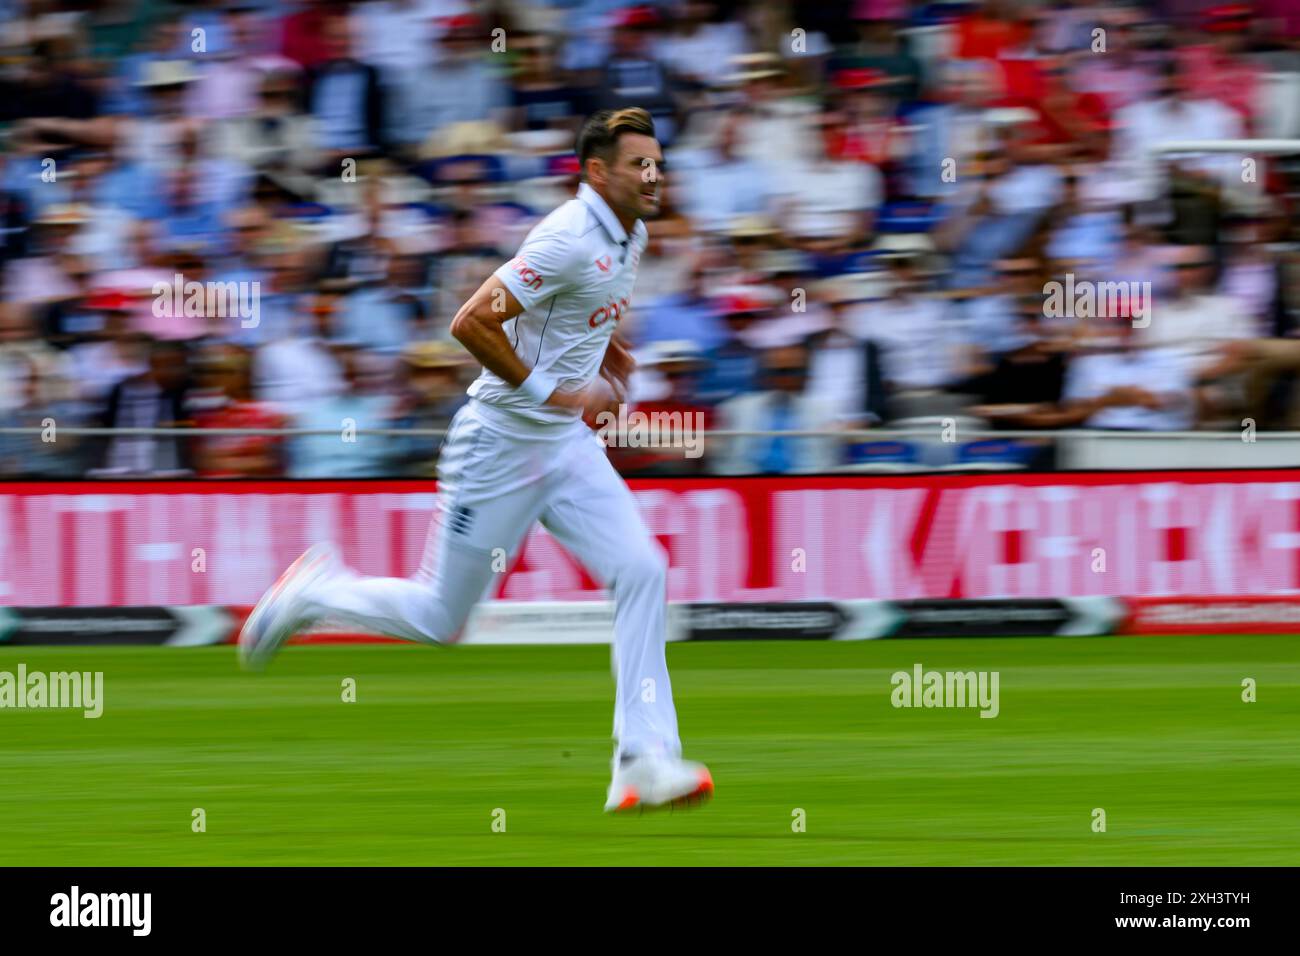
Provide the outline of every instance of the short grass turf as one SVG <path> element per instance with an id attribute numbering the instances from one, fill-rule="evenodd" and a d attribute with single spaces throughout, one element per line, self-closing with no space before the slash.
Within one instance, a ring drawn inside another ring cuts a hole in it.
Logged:
<path id="1" fill-rule="evenodd" d="M 699 810 L 610 816 L 601 813 L 609 771 L 612 688 L 608 648 L 586 646 L 425 648 L 403 645 L 291 646 L 260 676 L 239 672 L 232 648 L 0 648 L 0 671 L 103 670 L 106 711 L 95 721 L 73 711 L 0 709 L 0 865 L 1276 865 L 1300 863 L 1300 639 L 1284 636 L 1211 637 L 699 643 L 669 646 L 669 659 L 687 756 L 711 765 L 717 798 Z M 973 710 L 895 709 L 890 676 L 919 662 L 928 670 L 999 671 L 1000 715 L 988 720 Z M 1242 701 L 1244 678 L 1256 681 L 1257 702 Z M 344 678 L 356 681 L 356 702 L 342 701 Z M 205 811 L 206 832 L 193 832 L 194 809 Z M 1105 832 L 1094 832 L 1095 809 L 1105 812 Z"/>

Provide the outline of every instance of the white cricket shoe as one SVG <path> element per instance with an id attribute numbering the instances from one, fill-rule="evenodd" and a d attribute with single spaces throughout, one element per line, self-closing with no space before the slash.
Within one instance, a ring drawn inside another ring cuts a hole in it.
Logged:
<path id="1" fill-rule="evenodd" d="M 606 812 L 618 812 L 641 808 L 697 806 L 713 796 L 714 786 L 711 774 L 704 765 L 674 757 L 642 755 L 631 758 L 621 758 L 615 768 L 605 807 Z"/>
<path id="2" fill-rule="evenodd" d="M 339 571 L 340 563 L 332 544 L 322 543 L 312 546 L 290 565 L 252 610 L 239 635 L 238 643 L 240 662 L 247 670 L 262 670 L 287 639 L 313 622 L 316 618 L 309 610 L 303 595 L 312 587 Z"/>

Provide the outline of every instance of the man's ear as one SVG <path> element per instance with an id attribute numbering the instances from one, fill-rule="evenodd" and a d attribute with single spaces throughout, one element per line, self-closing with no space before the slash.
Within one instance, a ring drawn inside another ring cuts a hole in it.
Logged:
<path id="1" fill-rule="evenodd" d="M 592 157 L 588 161 L 584 171 L 586 180 L 592 187 L 604 186 L 606 182 L 608 173 L 608 168 L 606 162 L 602 159 L 598 157 Z"/>

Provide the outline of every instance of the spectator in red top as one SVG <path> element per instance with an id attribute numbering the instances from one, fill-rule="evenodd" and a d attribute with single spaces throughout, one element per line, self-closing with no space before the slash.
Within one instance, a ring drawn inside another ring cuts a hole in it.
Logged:
<path id="1" fill-rule="evenodd" d="M 1099 115 L 1108 118 L 1117 110 L 1150 97 L 1158 85 L 1158 62 L 1151 51 L 1144 49 L 1137 28 L 1141 18 L 1135 12 L 1121 8 L 1110 11 L 1099 22 L 1105 46 L 1105 53 L 1092 53 L 1092 46 L 1070 58 L 1067 81 L 1072 90 L 1098 103 L 1101 108 Z"/>
<path id="2" fill-rule="evenodd" d="M 835 158 L 857 160 L 884 167 L 903 157 L 906 146 L 904 126 L 894 115 L 894 104 L 890 94 L 893 81 L 880 71 L 861 69 L 840 70 L 834 77 L 835 84 L 843 93 L 842 103 L 847 123 Z"/>
<path id="3" fill-rule="evenodd" d="M 1259 68 L 1243 59 L 1247 31 L 1249 27 L 1249 8 L 1239 4 L 1213 7 L 1201 16 L 1201 42 L 1179 48 L 1177 53 L 1188 81 L 1188 89 L 1195 98 L 1217 100 L 1237 112 L 1245 125 L 1248 135 L 1252 134 L 1261 75 Z"/>
<path id="4" fill-rule="evenodd" d="M 308 69 L 321 65 L 332 57 L 332 49 L 324 25 L 331 16 L 345 11 L 345 5 L 337 0 L 304 0 L 303 7 L 283 20 L 281 31 L 281 54 Z"/>
<path id="5" fill-rule="evenodd" d="M 1009 49 L 1021 46 L 1028 38 L 1030 28 L 1016 16 L 1016 12 L 1009 0 L 985 0 L 980 11 L 958 21 L 956 29 L 956 57 L 960 59 L 998 59 Z"/>
<path id="6" fill-rule="evenodd" d="M 1033 86 L 1026 91 L 1025 99 L 1013 103 L 1034 109 L 1038 115 L 1025 136 L 1029 142 L 1053 144 L 1084 144 L 1096 132 L 1105 128 L 1107 121 L 1107 110 L 1101 97 L 1091 93 L 1080 94 L 1069 86 L 1063 57 L 1034 63 Z"/>
<path id="7" fill-rule="evenodd" d="M 251 354 L 247 349 L 231 344 L 215 345 L 208 370 L 209 388 L 217 393 L 213 396 L 214 408 L 195 414 L 196 424 L 203 428 L 284 428 L 289 422 L 268 404 L 253 400 L 251 389 Z M 277 476 L 283 473 L 283 438 L 276 436 L 204 436 L 199 440 L 196 452 L 197 473 L 202 477 L 228 478 Z"/>
<path id="8" fill-rule="evenodd" d="M 1273 20 L 1275 25 L 1280 28 L 1282 34 L 1295 40 L 1300 37 L 1300 5 L 1295 4 L 1295 0 L 1256 0 L 1257 16 L 1267 17 Z"/>

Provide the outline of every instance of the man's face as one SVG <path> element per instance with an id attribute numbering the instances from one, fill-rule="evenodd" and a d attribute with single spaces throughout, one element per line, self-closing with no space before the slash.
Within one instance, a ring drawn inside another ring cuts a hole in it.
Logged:
<path id="1" fill-rule="evenodd" d="M 184 382 L 186 375 L 186 362 L 183 350 L 172 347 L 159 347 L 151 351 L 149 357 L 150 370 L 153 380 L 163 388 L 175 388 Z"/>
<path id="2" fill-rule="evenodd" d="M 45 235 L 52 250 L 57 253 L 67 252 L 77 232 L 77 226 L 65 224 L 54 224 L 45 227 Z"/>
<path id="3" fill-rule="evenodd" d="M 152 100 L 155 114 L 161 117 L 174 117 L 180 115 L 183 111 L 185 86 L 181 84 L 173 84 L 169 85 L 153 87 Z"/>
<path id="4" fill-rule="evenodd" d="M 1189 85 L 1189 78 L 1182 68 L 1176 66 L 1162 73 L 1158 82 L 1159 95 L 1165 98 L 1179 100 L 1185 98 Z"/>
<path id="5" fill-rule="evenodd" d="M 998 261 L 997 266 L 998 273 L 1002 288 L 1011 293 L 1032 294 L 1037 284 L 1038 269 L 1035 261 L 1031 259 L 1009 259 Z"/>
<path id="6" fill-rule="evenodd" d="M 617 55 L 631 57 L 638 55 L 645 44 L 646 32 L 640 29 L 627 27 L 616 28 L 613 35 L 613 46 Z"/>
<path id="7" fill-rule="evenodd" d="M 598 160 L 590 164 L 592 184 L 603 191 L 605 197 L 615 212 L 628 219 L 649 219 L 659 213 L 664 176 L 662 152 L 658 143 L 653 137 L 641 134 L 626 133 L 618 139 L 614 161 L 607 164 Z"/>
<path id="8" fill-rule="evenodd" d="M 277 75 L 265 80 L 261 89 L 259 105 L 261 110 L 265 113 L 278 116 L 287 114 L 293 111 L 296 92 L 293 79 L 281 75 Z"/>
<path id="9" fill-rule="evenodd" d="M 265 213 L 258 207 L 251 207 L 235 214 L 231 219 L 230 230 L 235 250 L 244 255 L 254 255 L 260 242 L 265 238 L 269 226 Z"/>
<path id="10" fill-rule="evenodd" d="M 337 310 L 337 306 L 332 295 L 323 294 L 316 297 L 309 307 L 312 320 L 312 324 L 317 335 L 322 339 L 328 340 L 332 336 L 334 316 Z"/>
<path id="11" fill-rule="evenodd" d="M 228 14 L 228 21 L 232 51 L 236 55 L 249 55 L 257 52 L 261 23 L 258 17 L 250 11 L 239 11 Z"/>
<path id="12" fill-rule="evenodd" d="M 326 20 L 322 26 L 321 35 L 322 44 L 329 59 L 346 59 L 350 54 L 350 41 L 349 30 L 350 24 L 345 16 L 335 16 Z"/>
<path id="13" fill-rule="evenodd" d="M 803 389 L 806 374 L 807 358 L 805 350 L 799 346 L 788 346 L 770 349 L 764 356 L 763 363 L 768 386 L 772 390 L 789 393 L 800 393 Z"/>
<path id="14" fill-rule="evenodd" d="M 697 371 L 690 362 L 681 362 L 666 366 L 660 370 L 669 385 L 671 400 L 688 403 L 693 395 L 698 379 Z"/>
<path id="15" fill-rule="evenodd" d="M 178 166 L 172 175 L 170 183 L 170 193 L 173 204 L 177 207 L 188 208 L 196 204 L 196 178 L 192 167 Z"/>
<path id="16" fill-rule="evenodd" d="M 731 159 L 735 154 L 737 145 L 740 138 L 742 118 L 739 114 L 730 114 L 721 120 L 718 132 L 717 150 L 720 157 L 724 159 Z"/>
<path id="17" fill-rule="evenodd" d="M 79 174 L 74 181 L 74 187 L 80 185 L 85 192 L 90 192 L 90 187 L 111 169 L 112 161 L 106 154 L 100 153 L 84 158 L 76 163 L 76 169 Z"/>
<path id="18" fill-rule="evenodd" d="M 1191 294 L 1204 290 L 1209 286 L 1213 277 L 1214 263 L 1210 250 L 1200 245 L 1177 249 L 1172 264 L 1176 277 L 1177 286 L 1180 293 Z"/>
<path id="19" fill-rule="evenodd" d="M 1018 296 L 1016 300 L 1016 312 L 1020 330 L 1024 333 L 1038 339 L 1043 337 L 1044 333 L 1042 320 L 1043 316 L 1043 304 L 1041 296 L 1030 294 Z"/>
<path id="20" fill-rule="evenodd" d="M 392 285 L 400 287 L 415 286 L 422 284 L 423 271 L 425 267 L 424 261 L 421 257 L 413 255 L 399 255 L 391 257 L 389 265 L 389 280 Z"/>
<path id="21" fill-rule="evenodd" d="M 451 367 L 418 368 L 412 375 L 411 384 L 413 389 L 426 400 L 440 400 L 458 392 L 460 387 L 455 368 Z"/>
<path id="22" fill-rule="evenodd" d="M 896 293 L 910 293 L 916 291 L 920 286 L 920 279 L 915 258 L 909 255 L 900 255 L 891 262 L 891 270 L 894 289 Z"/>
<path id="23" fill-rule="evenodd" d="M 15 308 L 6 308 L 0 307 L 0 342 L 7 342 L 22 341 L 30 337 L 30 326 L 24 313 Z"/>
<path id="24" fill-rule="evenodd" d="M 975 108 L 983 107 L 989 95 L 987 86 L 982 74 L 975 72 L 971 72 L 955 78 L 952 84 L 952 88 L 955 92 L 953 98 L 963 106 Z"/>
<path id="25" fill-rule="evenodd" d="M 21 383 L 20 389 L 27 406 L 33 406 L 39 404 L 41 398 L 40 377 L 35 366 L 29 362 L 25 362 L 20 368 L 19 376 Z"/>
<path id="26" fill-rule="evenodd" d="M 227 398 L 239 400 L 249 396 L 251 389 L 251 365 L 247 357 L 239 351 L 233 349 L 222 355 L 218 368 L 216 378 L 220 388 Z"/>
<path id="27" fill-rule="evenodd" d="M 696 23 L 706 23 L 713 15 L 715 11 L 715 4 L 711 2 L 695 2 L 689 0 L 683 6 L 681 11 L 683 19 Z"/>
<path id="28" fill-rule="evenodd" d="M 522 64 L 523 72 L 532 75 L 548 75 L 552 73 L 554 68 L 554 58 L 550 41 L 543 37 L 537 36 L 518 43 L 517 48 L 522 55 Z"/>
<path id="29" fill-rule="evenodd" d="M 478 38 L 473 31 L 462 28 L 456 28 L 443 35 L 438 42 L 440 47 L 441 55 L 450 61 L 459 63 L 472 58 L 478 53 Z"/>

